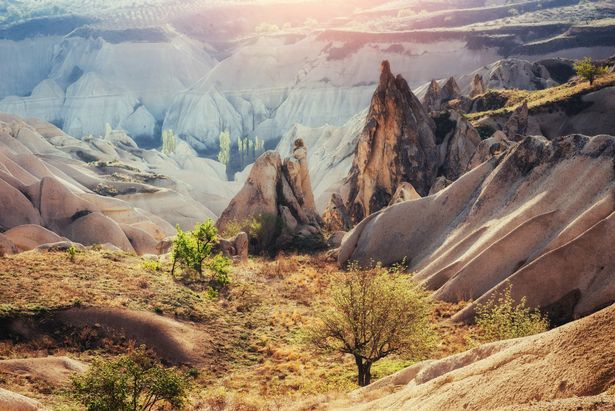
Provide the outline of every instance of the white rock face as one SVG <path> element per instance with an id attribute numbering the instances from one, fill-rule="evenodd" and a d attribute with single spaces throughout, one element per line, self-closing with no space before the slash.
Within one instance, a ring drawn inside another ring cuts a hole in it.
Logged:
<path id="1" fill-rule="evenodd" d="M 138 102 L 135 96 L 102 79 L 97 73 L 89 72 L 67 88 L 66 97 L 63 113 L 64 124 L 63 129 L 69 134 L 80 136 L 91 134 L 96 135 L 103 135 L 105 131 L 105 125 L 109 124 L 113 127 L 117 127 L 123 119 L 130 116 Z"/>
<path id="2" fill-rule="evenodd" d="M 121 121 L 120 126 L 130 135 L 135 137 L 144 136 L 150 137 L 154 135 L 156 124 L 156 120 L 152 114 L 143 106 L 139 106 L 133 113 Z"/>

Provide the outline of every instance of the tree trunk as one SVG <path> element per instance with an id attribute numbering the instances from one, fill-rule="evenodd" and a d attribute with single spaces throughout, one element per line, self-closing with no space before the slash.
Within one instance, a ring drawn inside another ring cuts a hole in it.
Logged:
<path id="1" fill-rule="evenodd" d="M 357 366 L 358 372 L 358 376 L 357 381 L 358 385 L 362 387 L 370 384 L 371 380 L 371 367 L 372 363 L 369 361 L 364 362 L 362 358 L 358 356 L 355 356 L 355 361 Z"/>

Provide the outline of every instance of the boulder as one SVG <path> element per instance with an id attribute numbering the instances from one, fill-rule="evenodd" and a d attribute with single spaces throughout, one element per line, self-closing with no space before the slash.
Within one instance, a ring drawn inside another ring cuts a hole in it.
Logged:
<path id="1" fill-rule="evenodd" d="M 34 249 L 37 251 L 42 252 L 65 252 L 73 247 L 78 251 L 82 252 L 86 250 L 86 247 L 78 243 L 74 243 L 70 241 L 60 241 L 58 242 L 42 244 Z"/>
<path id="2" fill-rule="evenodd" d="M 0 257 L 4 257 L 6 255 L 10 255 L 15 254 L 19 251 L 18 250 L 15 244 L 7 237 L 4 234 L 0 233 Z"/>
<path id="3" fill-rule="evenodd" d="M 503 153 L 514 144 L 514 143 L 509 140 L 504 132 L 498 130 L 490 137 L 480 142 L 476 148 L 468 165 L 466 172 L 474 168 L 495 156 L 497 156 Z"/>
<path id="4" fill-rule="evenodd" d="M 413 200 L 421 197 L 410 183 L 406 182 L 402 182 L 397 188 L 391 200 L 389 205 L 390 205 L 405 201 Z"/>
<path id="5" fill-rule="evenodd" d="M 410 182 L 420 195 L 426 195 L 436 176 L 438 159 L 434 133 L 435 124 L 401 75 L 393 76 L 388 61 L 383 61 L 381 67 L 380 82 L 373 96 L 365 126 L 359 139 L 351 169 L 341 189 L 341 194 L 352 222 L 356 224 L 370 214 L 379 210 L 388 205 L 400 182 Z"/>
<path id="6" fill-rule="evenodd" d="M 218 246 L 223 255 L 234 260 L 235 261 L 243 263 L 248 261 L 249 247 L 249 241 L 248 234 L 244 232 L 240 232 L 233 237 L 229 239 L 221 239 Z"/>
<path id="7" fill-rule="evenodd" d="M 133 252 L 135 251 L 120 225 L 108 217 L 99 212 L 93 212 L 77 219 L 68 227 L 69 236 L 72 240 L 88 245 L 110 243 L 127 252 Z"/>
<path id="8" fill-rule="evenodd" d="M 352 226 L 351 220 L 341 195 L 337 193 L 333 193 L 326 207 L 322 217 L 328 230 L 330 231 L 345 230 L 349 230 Z"/>
<path id="9" fill-rule="evenodd" d="M 138 255 L 149 254 L 156 254 L 158 250 L 158 242 L 146 231 L 134 226 L 125 224 L 120 224 L 120 226 L 126 236 L 130 242 L 135 251 Z"/>
<path id="10" fill-rule="evenodd" d="M 338 248 L 341 244 L 343 239 L 347 232 L 345 231 L 334 231 L 327 239 L 327 246 L 331 248 Z"/>
<path id="11" fill-rule="evenodd" d="M 51 231 L 39 225 L 33 224 L 27 224 L 15 227 L 5 232 L 4 234 L 8 239 L 12 241 L 19 251 L 26 251 L 34 249 L 43 244 L 50 243 L 54 243 L 66 240 L 66 239 Z"/>
<path id="12" fill-rule="evenodd" d="M 6 390 L 7 389 L 0 388 L 0 410 L 13 411 L 42 411 L 47 410 L 42 404 L 35 400 L 14 392 Z"/>

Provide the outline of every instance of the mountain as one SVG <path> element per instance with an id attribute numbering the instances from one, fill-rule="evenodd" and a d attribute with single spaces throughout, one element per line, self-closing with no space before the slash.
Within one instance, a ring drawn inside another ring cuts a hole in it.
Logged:
<path id="1" fill-rule="evenodd" d="M 106 9 L 89 2 L 82 4 L 69 0 L 56 3 L 24 1 L 19 13 L 9 7 L 0 29 L 0 75 L 4 80 L 0 86 L 0 110 L 52 122 L 75 137 L 103 134 L 106 122 L 116 129 L 124 129 L 143 147 L 156 147 L 163 129 L 171 129 L 199 152 L 215 153 L 220 132 L 230 130 L 233 141 L 240 137 L 258 137 L 269 141 L 269 149 L 297 123 L 307 127 L 340 126 L 369 106 L 374 83 L 372 73 L 373 61 L 390 60 L 414 89 L 434 78 L 450 78 L 486 66 L 503 57 L 534 60 L 556 56 L 576 58 L 587 54 L 599 59 L 614 54 L 612 22 L 608 19 L 615 14 L 609 2 L 594 2 L 584 5 L 565 0 L 503 4 L 477 0 L 460 2 L 436 1 L 413 7 L 393 1 L 334 1 L 325 10 L 316 2 L 285 3 L 267 2 L 238 6 L 230 2 L 185 1 L 120 2 Z M 543 70 L 533 67 L 512 70 L 525 78 L 506 78 L 509 69 L 500 70 L 500 78 L 485 76 L 486 86 L 514 86 L 529 81 L 541 88 L 550 84 Z M 457 79 L 463 91 L 465 82 Z"/>

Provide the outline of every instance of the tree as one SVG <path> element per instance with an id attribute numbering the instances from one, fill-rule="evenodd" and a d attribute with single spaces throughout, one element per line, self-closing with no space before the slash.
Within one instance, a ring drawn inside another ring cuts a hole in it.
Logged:
<path id="1" fill-rule="evenodd" d="M 225 130 L 225 131 L 221 132 L 219 136 L 219 144 L 220 150 L 218 156 L 218 161 L 227 166 L 230 160 L 231 146 L 231 137 L 229 131 Z"/>
<path id="2" fill-rule="evenodd" d="M 549 320 L 537 310 L 527 307 L 525 297 L 521 298 L 520 302 L 516 304 L 511 295 L 511 286 L 510 282 L 501 295 L 491 297 L 486 303 L 477 305 L 476 312 L 477 338 L 481 342 L 489 342 L 526 336 L 543 332 L 549 330 Z"/>
<path id="3" fill-rule="evenodd" d="M 175 152 L 176 146 L 176 139 L 173 131 L 169 129 L 169 130 L 165 129 L 162 133 L 162 141 L 163 143 L 162 148 L 162 152 L 167 155 L 169 155 Z"/>
<path id="4" fill-rule="evenodd" d="M 218 287 L 226 285 L 229 281 L 228 276 L 230 269 L 231 261 L 220 253 L 214 255 L 213 251 L 215 246 L 219 243 L 218 232 L 211 219 L 204 222 L 205 223 L 196 224 L 193 231 L 184 232 L 179 226 L 176 227 L 177 233 L 175 240 L 173 242 L 173 250 L 172 254 L 173 260 L 171 275 L 175 275 L 176 264 L 179 263 L 189 274 L 196 274 L 199 280 L 203 280 L 204 269 L 209 271 L 211 274 L 212 285 Z"/>
<path id="5" fill-rule="evenodd" d="M 361 270 L 355 265 L 334 281 L 328 304 L 323 308 L 316 324 L 310 331 L 310 339 L 319 348 L 350 354 L 354 357 L 358 372 L 357 382 L 361 387 L 371 383 L 371 367 L 374 362 L 393 354 L 403 354 L 417 358 L 422 357 L 428 353 L 434 342 L 435 335 L 429 323 L 432 306 L 428 293 L 409 277 L 400 273 L 400 267 L 388 271 L 380 266 L 367 270 Z"/>
<path id="6" fill-rule="evenodd" d="M 111 360 L 95 360 L 86 373 L 73 378 L 73 396 L 90 411 L 105 411 L 109 410 L 126 411 L 147 411 L 157 409 L 167 406 L 177 409 L 184 403 L 188 389 L 188 382 L 183 376 L 173 369 L 168 369 L 163 367 L 147 353 L 143 345 L 130 353 Z"/>
<path id="7" fill-rule="evenodd" d="M 601 75 L 606 74 L 607 70 L 605 67 L 599 66 L 593 62 L 593 61 L 590 57 L 586 57 L 580 60 L 579 60 L 574 63 L 574 68 L 578 76 L 584 79 L 589 81 L 590 85 L 593 85 L 594 79 Z"/>

